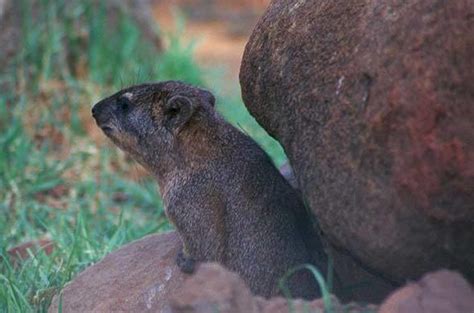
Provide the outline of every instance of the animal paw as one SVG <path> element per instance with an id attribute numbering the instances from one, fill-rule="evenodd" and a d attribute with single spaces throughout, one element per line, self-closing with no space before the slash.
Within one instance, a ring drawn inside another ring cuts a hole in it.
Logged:
<path id="1" fill-rule="evenodd" d="M 177 256 L 176 261 L 177 265 L 183 273 L 192 274 L 195 270 L 196 266 L 196 262 L 192 257 L 187 255 L 182 251 L 180 251 Z"/>

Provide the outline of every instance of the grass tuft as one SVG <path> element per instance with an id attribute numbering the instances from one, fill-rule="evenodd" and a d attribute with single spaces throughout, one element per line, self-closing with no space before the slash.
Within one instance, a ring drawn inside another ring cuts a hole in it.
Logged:
<path id="1" fill-rule="evenodd" d="M 318 269 L 314 266 L 310 264 L 302 264 L 291 269 L 282 277 L 279 283 L 279 287 L 280 289 L 288 300 L 288 303 L 290 312 L 295 312 L 295 310 L 292 298 L 293 298 L 289 289 L 287 286 L 287 281 L 297 272 L 304 270 L 310 271 L 319 286 L 324 304 L 324 312 L 330 313 L 334 312 L 332 303 L 330 290 L 323 276 Z"/>

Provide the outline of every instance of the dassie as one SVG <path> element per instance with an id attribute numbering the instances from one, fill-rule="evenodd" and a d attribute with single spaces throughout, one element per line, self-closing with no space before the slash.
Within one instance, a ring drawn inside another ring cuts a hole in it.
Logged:
<path id="1" fill-rule="evenodd" d="M 279 294 L 278 282 L 285 273 L 296 266 L 313 262 L 304 237 L 308 221 L 303 204 L 295 191 L 281 175 L 261 148 L 251 139 L 225 121 L 214 109 L 215 99 L 211 92 L 175 81 L 138 85 L 124 89 L 94 105 L 92 113 L 98 125 L 113 142 L 156 177 L 164 203 L 167 216 L 179 233 L 183 246 L 182 251 L 177 257 L 177 264 L 183 272 L 192 273 L 196 262 L 215 261 L 240 274 L 255 294 L 267 297 Z M 301 271 L 292 276 L 287 285 L 293 297 L 313 298 L 320 293 L 312 275 L 306 271 Z"/>

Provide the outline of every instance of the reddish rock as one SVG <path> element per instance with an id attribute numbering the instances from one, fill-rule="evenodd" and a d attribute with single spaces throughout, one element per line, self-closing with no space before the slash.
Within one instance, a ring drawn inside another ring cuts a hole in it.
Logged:
<path id="1" fill-rule="evenodd" d="M 420 281 L 408 284 L 394 292 L 379 308 L 375 305 L 363 305 L 355 303 L 341 304 L 336 297 L 331 296 L 329 304 L 325 304 L 322 298 L 312 301 L 306 301 L 299 299 L 290 300 L 280 297 L 266 299 L 259 297 L 253 297 L 241 278 L 215 263 L 207 263 L 200 266 L 195 275 L 191 276 L 183 285 L 181 290 L 170 298 L 170 313 L 212 313 L 216 312 L 229 313 L 301 313 L 305 312 L 362 313 L 462 313 L 471 313 L 474 306 L 474 291 L 468 282 L 457 272 L 443 270 L 425 275 Z"/>
<path id="2" fill-rule="evenodd" d="M 329 305 L 322 299 L 307 301 L 299 299 L 288 300 L 280 297 L 268 299 L 253 296 L 243 280 L 236 274 L 227 270 L 217 263 L 205 263 L 199 265 L 194 275 L 183 275 L 174 264 L 175 254 L 180 246 L 180 242 L 176 234 L 172 233 L 150 236 L 132 243 L 108 255 L 101 261 L 82 272 L 62 290 L 62 300 L 63 312 L 152 312 L 175 313 L 300 313 L 309 312 L 358 313 L 377 312 L 377 305 L 362 305 L 355 303 L 341 304 L 336 297 L 331 296 Z M 468 282 L 455 272 L 445 270 L 428 274 L 418 282 L 409 284 L 393 293 L 380 308 L 380 313 L 459 313 L 470 312 L 474 306 L 474 292 Z M 48 312 L 57 312 L 59 297 L 56 295 Z"/>
<path id="3" fill-rule="evenodd" d="M 168 297 L 176 291 L 182 284 L 185 277 L 175 264 L 176 255 L 181 243 L 176 233 L 171 232 L 165 234 L 151 235 L 129 244 L 118 250 L 107 255 L 104 259 L 83 271 L 71 282 L 65 286 L 61 292 L 62 298 L 62 312 L 66 313 L 99 312 L 165 312 Z M 54 297 L 49 313 L 58 312 L 59 295 Z"/>
<path id="4" fill-rule="evenodd" d="M 240 74 L 243 98 L 250 111 L 269 133 L 280 141 L 288 155 L 301 191 L 319 221 L 323 233 L 336 248 L 350 255 L 356 262 L 389 282 L 399 284 L 408 279 L 416 279 L 426 272 L 442 268 L 459 269 L 469 280 L 474 281 L 474 146 L 474 35 L 474 4 L 472 0 L 452 1 L 426 0 L 274 0 L 257 25 L 246 47 Z"/>
<path id="5" fill-rule="evenodd" d="M 367 306 L 363 306 L 355 304 L 342 305 L 335 296 L 330 298 L 329 309 L 321 298 L 313 301 L 306 301 L 299 299 L 290 300 L 280 297 L 268 299 L 252 296 L 249 289 L 238 275 L 225 269 L 217 263 L 206 263 L 200 265 L 195 274 L 185 281 L 182 288 L 175 295 L 170 298 L 170 311 L 173 313 L 213 313 L 217 312 L 224 313 L 295 313 L 318 312 L 322 313 L 326 312 L 339 313 L 366 313 L 375 312 L 376 306 L 371 305 Z"/>
<path id="6" fill-rule="evenodd" d="M 211 313 L 215 312 L 226 313 L 235 313 L 240 312 L 253 313 L 257 313 L 257 309 L 250 290 L 245 284 L 243 280 L 235 273 L 226 270 L 217 263 L 206 263 L 200 265 L 195 275 L 191 276 L 185 283 L 182 289 L 170 298 L 170 305 L 172 313 Z"/>
<path id="7" fill-rule="evenodd" d="M 330 310 L 326 310 L 323 299 L 319 299 L 312 301 L 305 301 L 301 299 L 292 299 L 290 302 L 287 298 L 277 297 L 269 299 L 256 298 L 255 301 L 257 302 L 259 309 L 258 313 L 295 313 L 318 312 L 322 313 L 327 312 L 332 312 L 337 313 L 342 312 L 342 306 L 339 302 L 336 297 L 331 297 L 331 306 Z M 352 311 L 355 313 L 360 311 Z M 349 313 L 349 311 L 345 311 L 345 312 Z"/>
<path id="8" fill-rule="evenodd" d="M 474 291 L 472 287 L 462 276 L 455 272 L 445 270 L 425 275 L 419 282 L 409 284 L 393 293 L 381 306 L 379 313 L 472 313 L 474 306 Z"/>

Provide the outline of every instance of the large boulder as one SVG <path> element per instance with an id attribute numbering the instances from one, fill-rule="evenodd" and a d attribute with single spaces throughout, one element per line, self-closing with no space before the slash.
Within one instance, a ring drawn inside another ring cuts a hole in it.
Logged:
<path id="1" fill-rule="evenodd" d="M 49 309 L 50 313 L 58 312 L 59 303 L 62 302 L 62 312 L 66 313 L 99 312 L 165 312 L 168 308 L 167 304 L 168 299 L 182 285 L 186 275 L 181 272 L 175 264 L 175 257 L 182 244 L 175 232 L 148 236 L 107 255 L 104 259 L 83 271 L 71 282 L 64 287 L 60 295 L 55 296 Z"/>
<path id="2" fill-rule="evenodd" d="M 369 270 L 396 284 L 420 277 L 423 273 L 443 267 L 459 270 L 474 282 L 474 35 L 474 1 L 407 0 L 274 0 L 255 28 L 244 53 L 240 76 L 243 99 L 250 111 L 269 133 L 280 141 L 288 155 L 300 188 L 312 211 L 317 217 L 324 234 L 337 250 L 346 253 Z"/>

